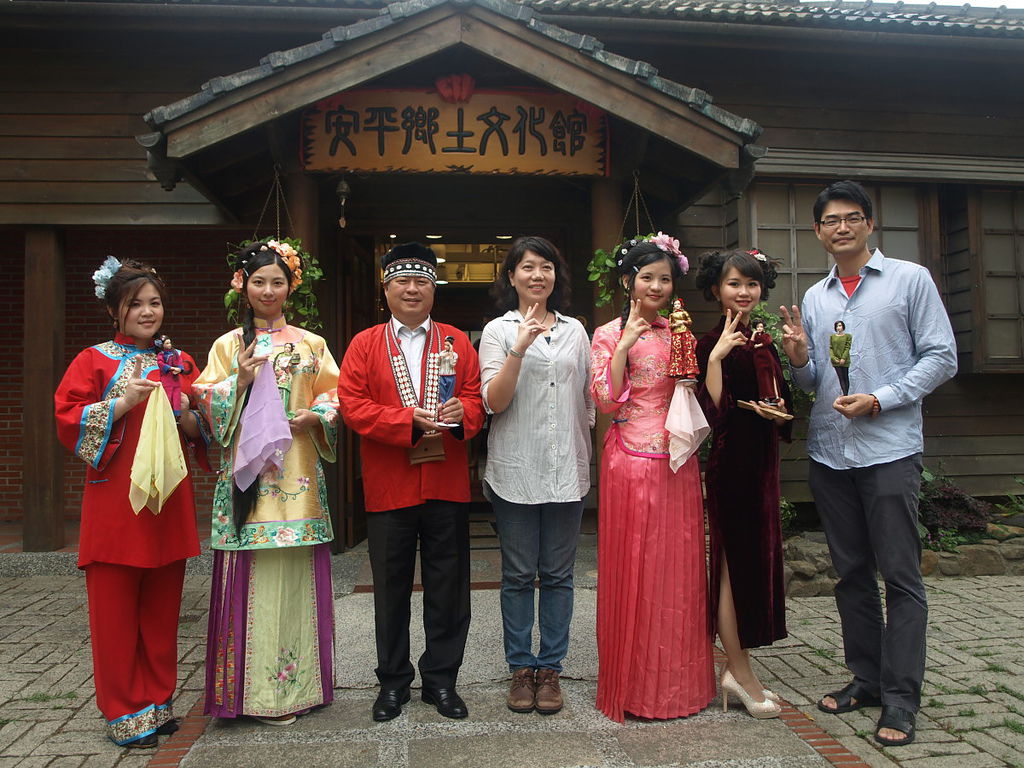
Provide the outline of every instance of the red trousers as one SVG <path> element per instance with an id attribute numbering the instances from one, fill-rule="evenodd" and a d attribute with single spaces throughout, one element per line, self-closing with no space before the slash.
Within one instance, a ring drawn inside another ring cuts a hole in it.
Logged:
<path id="1" fill-rule="evenodd" d="M 97 704 L 108 724 L 109 736 L 118 744 L 128 743 L 147 735 L 172 717 L 171 704 L 177 678 L 177 632 L 185 566 L 185 559 L 157 568 L 143 568 L 95 562 L 85 567 Z"/>

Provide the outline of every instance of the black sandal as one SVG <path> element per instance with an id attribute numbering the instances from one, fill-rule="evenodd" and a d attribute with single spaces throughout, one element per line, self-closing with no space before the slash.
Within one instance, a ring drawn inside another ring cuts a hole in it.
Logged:
<path id="1" fill-rule="evenodd" d="M 883 705 L 881 714 L 878 721 L 874 737 L 877 742 L 885 746 L 902 746 L 911 744 L 915 738 L 915 714 L 898 706 Z M 880 736 L 879 731 L 884 728 L 899 731 L 905 734 L 904 738 L 896 739 L 891 739 Z"/>
<path id="2" fill-rule="evenodd" d="M 854 680 L 839 691 L 826 694 L 817 702 L 817 707 L 820 711 L 831 714 L 841 714 L 857 710 L 864 707 L 881 706 L 880 696 L 871 693 Z M 835 700 L 837 706 L 833 708 L 825 706 L 823 701 L 827 696 Z"/>

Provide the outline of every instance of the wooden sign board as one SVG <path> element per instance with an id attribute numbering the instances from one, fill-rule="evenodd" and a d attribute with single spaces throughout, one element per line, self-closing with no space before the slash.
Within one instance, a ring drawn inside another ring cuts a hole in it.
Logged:
<path id="1" fill-rule="evenodd" d="M 492 92 L 476 91 L 465 103 L 447 103 L 433 90 L 357 90 L 341 93 L 319 102 L 303 114 L 302 156 L 306 171 L 333 171 L 592 176 L 608 175 L 606 114 L 566 94 L 536 90 Z"/>

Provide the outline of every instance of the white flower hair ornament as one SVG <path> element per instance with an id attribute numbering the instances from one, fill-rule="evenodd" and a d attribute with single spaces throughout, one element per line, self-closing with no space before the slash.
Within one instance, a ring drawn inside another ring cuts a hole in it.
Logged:
<path id="1" fill-rule="evenodd" d="M 98 299 L 103 300 L 105 299 L 107 287 L 111 279 L 122 266 L 120 261 L 111 255 L 108 255 L 97 270 L 93 273 L 92 278 L 95 285 L 95 294 Z"/>

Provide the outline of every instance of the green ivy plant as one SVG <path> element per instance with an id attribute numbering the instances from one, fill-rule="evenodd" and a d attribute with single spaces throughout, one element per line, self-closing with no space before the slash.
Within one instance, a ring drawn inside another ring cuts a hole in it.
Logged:
<path id="1" fill-rule="evenodd" d="M 272 240 L 289 245 L 297 251 L 302 261 L 302 283 L 291 293 L 285 306 L 286 319 L 309 330 L 318 330 L 322 328 L 316 296 L 313 290 L 314 284 L 323 277 L 323 271 L 316 257 L 304 250 L 301 239 L 297 238 L 267 236 L 263 238 L 245 241 L 236 245 L 230 245 L 226 259 L 233 272 L 235 266 L 237 253 L 257 243 L 266 243 Z M 231 288 L 223 297 L 229 322 L 236 324 L 240 323 L 239 312 L 241 295 Z"/>
<path id="2" fill-rule="evenodd" d="M 595 302 L 596 307 L 604 306 L 612 301 L 614 297 L 614 290 L 617 284 L 615 279 L 616 267 L 616 256 L 622 248 L 629 246 L 629 238 L 614 247 L 610 252 L 603 249 L 597 249 L 587 266 L 588 280 L 596 283 L 597 295 Z M 652 232 L 644 236 L 636 235 L 631 239 L 638 241 L 652 239 L 656 234 Z M 667 309 L 662 312 L 663 316 L 669 313 Z"/>
<path id="3" fill-rule="evenodd" d="M 612 278 L 616 268 L 614 253 L 618 250 L 617 246 L 611 253 L 602 249 L 597 249 L 587 266 L 588 280 L 596 283 L 597 295 L 595 302 L 595 307 L 600 307 L 610 303 L 613 299 L 614 280 Z"/>

